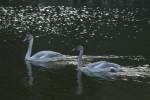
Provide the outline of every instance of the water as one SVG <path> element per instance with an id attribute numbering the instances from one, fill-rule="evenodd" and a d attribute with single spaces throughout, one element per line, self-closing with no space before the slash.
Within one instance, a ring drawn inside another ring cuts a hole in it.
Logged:
<path id="1" fill-rule="evenodd" d="M 101 7 L 93 8 L 84 7 L 82 8 L 76 8 L 60 6 L 54 7 L 56 6 L 46 6 L 48 7 L 40 6 L 36 7 L 28 6 L 23 7 L 23 6 L 17 7 L 0 7 L 0 34 L 0 38 L 7 38 L 1 42 L 6 42 L 12 36 L 16 35 L 22 38 L 24 34 L 29 33 L 33 34 L 38 40 L 44 39 L 46 43 L 44 44 L 52 47 L 50 48 L 58 49 L 55 45 L 62 48 L 67 48 L 67 49 L 75 47 L 77 44 L 81 44 L 85 46 L 88 54 L 93 54 L 93 52 L 97 53 L 101 52 L 101 54 L 119 54 L 117 53 L 124 54 L 136 55 L 138 54 L 145 55 L 149 54 L 149 50 L 150 50 L 149 46 L 150 42 L 148 37 L 149 37 L 150 16 L 149 9 L 145 8 L 99 8 Z M 96 47 L 98 49 L 92 49 Z M 35 42 L 38 44 L 40 43 Z M 67 52 L 69 51 L 64 51 Z"/>
<path id="2" fill-rule="evenodd" d="M 113 8 L 114 9 L 90 8 L 84 7 L 80 9 L 60 6 L 56 7 L 52 6 L 46 7 L 33 7 L 29 6 L 25 7 L 20 6 L 19 8 L 15 7 L 0 7 L 0 52 L 0 99 L 5 100 L 69 100 L 67 99 L 76 100 L 140 100 L 150 100 L 150 77 L 149 70 L 150 64 L 149 59 L 144 57 L 149 55 L 149 37 L 148 37 L 150 21 L 149 13 L 149 9 L 143 8 L 127 8 L 123 9 Z M 84 59 L 86 63 L 95 62 L 95 61 L 104 60 L 111 62 L 117 63 L 123 66 L 125 72 L 119 73 L 119 77 L 109 80 L 87 76 L 87 75 L 76 70 L 76 58 L 77 53 L 72 52 L 72 48 L 78 44 L 83 44 L 85 47 L 85 54 Z M 24 58 L 28 44 L 23 42 L 26 33 L 32 33 L 35 38 L 33 48 L 33 54 L 41 50 L 54 50 L 71 56 L 67 60 L 72 65 L 52 65 L 51 63 L 46 66 L 32 64 L 24 61 Z"/>
<path id="3" fill-rule="evenodd" d="M 150 96 L 149 94 L 150 90 L 149 80 L 149 76 L 142 77 L 138 78 L 125 76 L 127 78 L 119 78 L 115 80 L 107 80 L 99 78 L 90 77 L 76 70 L 76 65 L 57 66 L 53 66 L 46 68 L 30 64 L 24 61 L 24 57 L 26 52 L 27 46 L 26 44 L 22 42 L 22 38 L 16 40 L 15 41 L 13 37 L 10 43 L 8 40 L 5 44 L 1 45 L 1 49 L 0 76 L 1 77 L 0 88 L 1 95 L 0 98 L 3 100 L 7 100 L 11 99 L 14 100 L 18 99 L 25 100 L 64 100 L 69 99 L 74 100 L 78 99 L 79 100 L 114 100 L 118 99 L 127 100 L 149 100 Z M 133 67 L 149 66 L 149 62 L 145 58 L 141 56 L 126 56 L 107 55 L 103 56 L 84 56 L 85 62 L 94 62 L 100 60 L 104 60 L 117 63 L 126 67 L 130 67 L 135 68 Z M 76 56 L 71 56 L 68 59 L 69 62 L 76 61 Z M 34 50 L 39 51 L 40 47 L 34 45 Z M 70 54 L 73 54 L 70 50 Z"/>

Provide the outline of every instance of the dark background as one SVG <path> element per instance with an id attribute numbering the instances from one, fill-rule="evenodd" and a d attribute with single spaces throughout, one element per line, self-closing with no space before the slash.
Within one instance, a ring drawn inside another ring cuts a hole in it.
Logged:
<path id="1" fill-rule="evenodd" d="M 149 3 L 150 5 L 150 1 L 148 0 L 1 0 L 0 3 L 1 6 L 14 6 L 27 5 L 31 5 L 38 6 L 36 5 L 50 6 L 63 6 L 61 5 L 66 6 L 77 7 L 81 7 L 85 5 L 91 7 L 95 7 L 97 6 L 109 8 L 112 7 L 110 8 L 115 7 L 121 7 L 119 8 L 128 7 L 143 7 L 150 8 Z"/>

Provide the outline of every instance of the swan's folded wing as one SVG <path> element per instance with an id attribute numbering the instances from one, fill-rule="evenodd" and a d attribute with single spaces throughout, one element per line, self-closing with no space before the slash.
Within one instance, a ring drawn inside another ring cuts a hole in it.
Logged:
<path id="1" fill-rule="evenodd" d="M 37 53 L 32 56 L 32 59 L 37 59 L 50 58 L 56 57 L 63 56 L 62 54 L 56 52 L 50 51 L 41 51 Z"/>
<path id="2" fill-rule="evenodd" d="M 98 61 L 100 62 L 96 62 L 88 64 L 86 66 L 91 68 L 102 67 L 100 68 L 107 67 L 105 66 L 107 62 L 105 61 Z"/>

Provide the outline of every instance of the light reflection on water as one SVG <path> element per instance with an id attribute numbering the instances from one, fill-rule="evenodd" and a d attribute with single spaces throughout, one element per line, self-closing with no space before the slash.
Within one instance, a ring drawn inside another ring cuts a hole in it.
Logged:
<path id="1" fill-rule="evenodd" d="M 11 7 L 7 8 L 1 7 L 0 10 L 1 13 L 0 18 L 1 25 L 0 26 L 1 32 L 6 35 L 0 35 L 2 40 L 0 43 L 2 44 L 0 48 L 1 53 L 0 60 L 1 60 L 0 64 L 1 86 L 2 97 L 0 99 L 6 100 L 10 99 L 31 100 L 69 100 L 67 99 L 76 100 L 115 100 L 119 99 L 124 100 L 149 100 L 150 96 L 149 73 L 149 68 L 150 66 L 148 60 L 141 56 L 126 56 L 108 55 L 108 51 L 101 56 L 92 56 L 84 55 L 83 57 L 85 64 L 102 60 L 117 63 L 123 66 L 124 72 L 119 73 L 120 77 L 116 79 L 105 80 L 100 78 L 90 77 L 76 70 L 77 61 L 76 63 L 77 56 L 69 56 L 65 62 L 58 63 L 32 63 L 24 62 L 24 59 L 26 48 L 22 42 L 20 42 L 20 39 L 24 38 L 22 34 L 29 32 L 33 32 L 36 39 L 34 44 L 33 52 L 46 49 L 59 51 L 64 52 L 69 55 L 73 53 L 69 50 L 77 44 L 73 42 L 83 43 L 91 45 L 95 44 L 95 40 L 97 45 L 101 48 L 103 47 L 107 49 L 112 45 L 116 45 L 117 43 L 111 44 L 109 40 L 115 39 L 117 37 L 121 36 L 121 32 L 124 33 L 128 33 L 127 37 L 135 40 L 137 45 L 137 36 L 129 33 L 141 33 L 146 30 L 144 26 L 141 26 L 141 23 L 146 23 L 143 25 L 149 26 L 149 16 L 145 16 L 140 19 L 139 17 L 143 14 L 139 9 L 125 9 L 119 10 L 118 8 L 114 9 L 102 9 L 98 8 L 94 10 L 85 8 L 80 11 L 76 9 L 71 8 L 59 7 L 60 13 L 52 13 L 57 11 L 55 7 L 51 7 L 36 9 L 32 9 L 32 7 L 20 8 L 21 10 Z M 102 49 L 98 49 L 95 45 L 95 48 L 90 48 L 91 51 L 96 48 L 98 52 L 106 51 Z M 127 52 L 126 50 L 133 46 L 128 44 L 126 49 L 123 51 Z M 144 14 L 146 14 L 147 10 L 143 8 Z M 64 45 L 67 45 L 68 48 L 65 48 Z M 14 34 L 18 34 L 16 38 Z M 69 26 L 74 25 L 74 28 Z M 33 10 L 32 14 L 30 10 Z M 49 24 L 50 21 L 53 24 Z M 108 33 L 108 28 L 110 29 Z M 7 32 L 2 32 L 7 30 Z M 87 12 L 83 12 L 83 10 Z"/>
<path id="2" fill-rule="evenodd" d="M 84 40 L 85 43 L 89 42 L 89 40 L 97 37 L 101 37 L 104 39 L 108 39 L 110 40 L 115 39 L 119 37 L 122 38 L 121 34 L 127 34 L 122 36 L 124 36 L 124 38 L 129 38 L 135 40 L 136 40 L 138 35 L 136 34 L 145 33 L 149 25 L 149 21 L 150 19 L 148 15 L 149 14 L 149 10 L 145 8 L 136 8 L 132 9 L 127 8 L 121 9 L 116 8 L 108 9 L 98 8 L 100 7 L 94 8 L 90 8 L 86 7 L 79 9 L 74 8 L 70 7 L 59 6 L 57 7 L 52 6 L 44 7 L 37 7 L 27 6 L 25 7 L 0 7 L 0 22 L 2 23 L 0 26 L 0 30 L 7 31 L 8 33 L 6 34 L 17 34 L 32 33 L 36 35 L 36 37 L 40 33 L 45 34 L 43 33 L 47 33 L 49 36 L 54 35 L 55 37 L 60 36 L 64 38 L 72 37 L 69 35 L 74 35 L 74 40 Z M 54 39 L 54 37 L 50 37 L 49 39 L 49 43 L 51 43 Z M 88 40 L 87 37 L 89 38 Z"/>

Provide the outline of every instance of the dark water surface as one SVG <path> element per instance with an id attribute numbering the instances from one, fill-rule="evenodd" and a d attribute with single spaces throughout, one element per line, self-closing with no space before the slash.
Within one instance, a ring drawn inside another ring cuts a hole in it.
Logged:
<path id="1" fill-rule="evenodd" d="M 32 64 L 24 62 L 24 57 L 26 52 L 27 46 L 27 44 L 23 43 L 21 38 L 17 40 L 13 40 L 10 42 L 3 43 L 1 46 L 0 79 L 1 77 L 0 84 L 0 99 L 3 100 L 149 100 L 150 98 L 150 88 L 149 79 L 144 82 L 139 82 L 135 80 L 119 80 L 121 79 L 113 80 L 107 80 L 91 78 L 76 70 L 76 66 L 70 65 L 68 65 L 64 67 L 57 67 L 56 69 L 54 65 L 50 68 L 45 68 L 37 66 L 31 65 Z M 127 67 L 129 66 L 132 67 L 143 66 L 147 64 L 149 64 L 147 60 L 141 56 L 101 56 L 101 58 L 97 58 L 93 59 L 93 61 L 104 60 L 117 63 Z M 41 50 L 42 47 L 34 45 L 34 47 L 33 52 Z M 68 54 L 75 54 L 70 51 Z"/>

